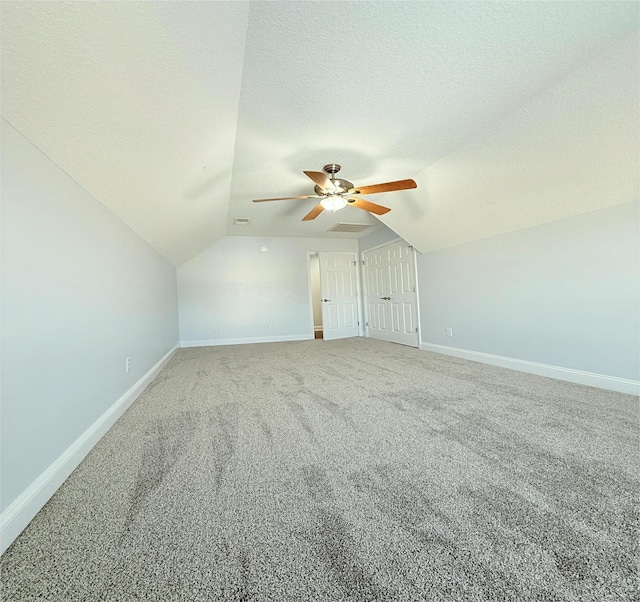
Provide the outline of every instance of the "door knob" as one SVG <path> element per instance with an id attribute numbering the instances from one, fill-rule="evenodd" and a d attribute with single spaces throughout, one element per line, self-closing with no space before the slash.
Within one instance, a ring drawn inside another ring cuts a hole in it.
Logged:
<path id="1" fill-rule="evenodd" d="M 322 299 L 323 302 L 329 302 L 332 300 L 328 299 L 324 298 L 326 299 Z"/>

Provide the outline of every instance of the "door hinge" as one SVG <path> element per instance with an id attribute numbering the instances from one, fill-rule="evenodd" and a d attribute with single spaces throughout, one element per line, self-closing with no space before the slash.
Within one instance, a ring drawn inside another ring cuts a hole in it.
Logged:
<path id="1" fill-rule="evenodd" d="M 418 328 L 416 325 L 415 332 L 418 333 Z"/>
<path id="2" fill-rule="evenodd" d="M 365 324 L 368 328 L 369 325 L 368 320 L 366 323 L 365 321 Z"/>

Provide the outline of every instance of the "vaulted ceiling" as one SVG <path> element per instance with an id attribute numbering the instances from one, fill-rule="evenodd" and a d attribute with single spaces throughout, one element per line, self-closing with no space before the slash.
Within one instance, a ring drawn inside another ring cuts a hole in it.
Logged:
<path id="1" fill-rule="evenodd" d="M 180 265 L 225 235 L 341 237 L 358 235 L 326 232 L 336 223 L 386 224 L 421 250 L 433 250 L 637 198 L 630 173 L 637 175 L 638 2 L 323 2 L 281 1 L 57 2 L 3 1 L 2 6 L 2 116 L 98 200 L 175 265 Z M 340 176 L 360 185 L 410 178 L 417 180 L 418 189 L 368 197 L 393 209 L 380 219 L 352 206 L 305 223 L 300 220 L 314 205 L 314 199 L 252 204 L 254 198 L 312 194 L 313 184 L 302 172 L 335 162 L 343 165 Z M 235 217 L 250 218 L 247 226 L 233 225 Z M 616 143 L 602 142 L 603 127 Z M 583 124 L 599 122 L 593 132 Z M 605 174 L 589 168 L 597 163 Z"/>

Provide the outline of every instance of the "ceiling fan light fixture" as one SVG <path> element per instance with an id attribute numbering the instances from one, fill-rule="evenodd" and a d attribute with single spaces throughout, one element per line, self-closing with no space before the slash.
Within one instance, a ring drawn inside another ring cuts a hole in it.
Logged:
<path id="1" fill-rule="evenodd" d="M 334 212 L 343 208 L 347 205 L 347 199 L 339 195 L 329 195 L 320 201 L 320 203 L 325 210 L 330 210 Z"/>

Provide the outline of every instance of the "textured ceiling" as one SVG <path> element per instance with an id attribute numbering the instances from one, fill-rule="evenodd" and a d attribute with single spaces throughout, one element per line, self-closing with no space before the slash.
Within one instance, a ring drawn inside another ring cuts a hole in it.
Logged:
<path id="1" fill-rule="evenodd" d="M 522 133 L 514 119 L 531 120 L 530 104 L 638 29 L 638 4 L 634 2 L 130 2 L 2 2 L 2 115 L 50 158 L 176 266 L 225 235 L 354 237 L 362 234 L 326 232 L 337 222 L 380 224 L 377 218 L 349 206 L 336 214 L 325 212 L 313 222 L 301 222 L 314 200 L 252 204 L 253 198 L 310 194 L 313 186 L 301 171 L 318 170 L 331 161 L 343 164 L 341 176 L 360 185 L 413 177 L 419 181 L 418 190 L 368 197 L 394 209 L 381 220 L 421 249 L 441 248 L 515 227 L 492 217 L 492 228 L 474 232 L 456 230 L 455 214 L 427 209 L 430 172 L 440 187 L 447 181 L 437 169 L 448 156 L 474 162 L 460 150 L 486 138 L 488 132 Z M 451 201 L 461 216 L 474 200 L 457 197 Z M 421 240 L 423 230 L 439 217 L 431 240 Z M 234 217 L 250 218 L 249 226 L 234 226 Z M 566 214 L 541 211 L 538 221 Z M 513 207 L 492 207 L 508 217 Z M 569 213 L 595 209 L 572 206 Z M 577 82 L 572 93 L 585 93 Z M 533 218 L 516 227 L 525 227 L 537 221 Z M 544 125 L 557 130 L 556 121 Z"/>

